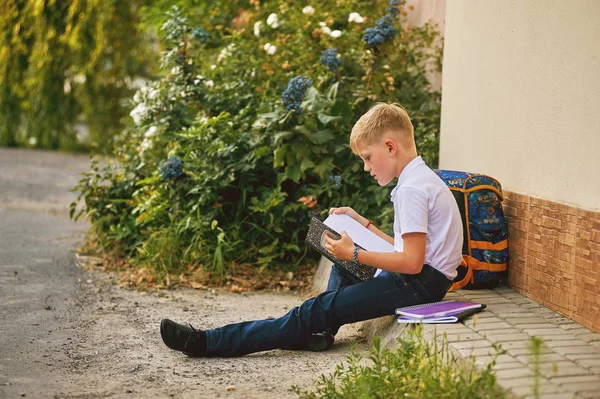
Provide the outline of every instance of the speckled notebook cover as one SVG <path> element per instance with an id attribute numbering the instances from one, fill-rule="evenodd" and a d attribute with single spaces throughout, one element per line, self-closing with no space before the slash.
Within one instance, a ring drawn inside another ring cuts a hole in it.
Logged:
<path id="1" fill-rule="evenodd" d="M 358 265 L 351 261 L 336 259 L 324 246 L 324 241 L 323 234 L 328 230 L 334 238 L 338 239 L 342 236 L 318 219 L 313 217 L 310 224 L 308 233 L 306 238 L 306 242 L 324 256 L 336 264 L 343 267 L 360 280 L 364 281 L 373 277 L 377 269 L 367 265 L 358 264 Z"/>

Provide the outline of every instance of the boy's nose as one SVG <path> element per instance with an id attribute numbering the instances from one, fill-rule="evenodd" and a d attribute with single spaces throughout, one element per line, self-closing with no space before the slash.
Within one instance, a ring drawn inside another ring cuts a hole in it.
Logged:
<path id="1" fill-rule="evenodd" d="M 370 170 L 370 169 L 366 163 L 364 165 L 364 170 L 365 172 L 369 172 Z"/>

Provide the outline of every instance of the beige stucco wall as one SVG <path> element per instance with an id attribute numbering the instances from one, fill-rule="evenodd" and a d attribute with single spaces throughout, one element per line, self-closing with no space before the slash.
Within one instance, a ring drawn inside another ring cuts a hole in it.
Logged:
<path id="1" fill-rule="evenodd" d="M 437 24 L 438 28 L 442 34 L 444 33 L 445 21 L 446 0 L 407 0 L 405 7 L 407 10 L 407 23 L 411 25 L 420 26 L 427 22 L 431 22 Z"/>
<path id="2" fill-rule="evenodd" d="M 405 8 L 407 11 L 406 24 L 414 26 L 421 26 L 427 23 L 431 23 L 437 25 L 437 29 L 443 36 L 445 27 L 445 18 L 446 0 L 407 0 Z M 442 74 L 438 72 L 428 72 L 427 77 L 431 85 L 434 90 L 440 90 L 442 85 Z"/>
<path id="3" fill-rule="evenodd" d="M 506 189 L 580 207 L 589 210 L 600 210 L 600 0 L 556 1 L 548 0 L 452 0 L 446 3 L 445 47 L 444 56 L 440 167 L 486 173 L 498 178 Z"/>

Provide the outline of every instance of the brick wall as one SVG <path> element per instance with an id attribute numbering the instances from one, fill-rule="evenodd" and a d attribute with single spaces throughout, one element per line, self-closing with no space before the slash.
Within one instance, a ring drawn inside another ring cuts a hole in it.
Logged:
<path id="1" fill-rule="evenodd" d="M 591 329 L 600 332 L 600 212 L 587 211 L 575 207 L 525 195 L 509 192 L 504 190 L 504 209 L 508 224 L 510 259 L 509 263 L 508 282 L 513 289 L 542 304 L 561 313 Z"/>

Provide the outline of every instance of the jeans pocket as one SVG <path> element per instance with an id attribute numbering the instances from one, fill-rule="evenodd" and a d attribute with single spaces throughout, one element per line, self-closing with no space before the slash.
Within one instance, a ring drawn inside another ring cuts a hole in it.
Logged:
<path id="1" fill-rule="evenodd" d="M 446 294 L 451 285 L 451 281 L 450 281 L 444 277 L 434 275 L 430 275 L 424 278 L 418 278 L 413 280 L 412 284 L 415 290 L 428 302 L 433 302 L 442 300 Z"/>
<path id="2" fill-rule="evenodd" d="M 384 271 L 381 273 L 387 273 L 391 275 L 393 277 L 396 284 L 399 288 L 403 289 L 409 285 L 409 281 L 406 277 L 406 276 L 400 273 L 388 272 Z"/>

